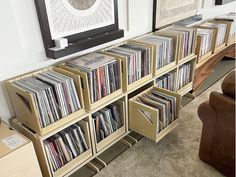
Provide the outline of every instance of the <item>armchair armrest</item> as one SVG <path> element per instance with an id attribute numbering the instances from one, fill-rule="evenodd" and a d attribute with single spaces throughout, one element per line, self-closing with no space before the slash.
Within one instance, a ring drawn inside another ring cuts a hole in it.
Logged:
<path id="1" fill-rule="evenodd" d="M 209 161 L 210 159 L 210 155 L 213 147 L 212 146 L 214 138 L 214 135 L 216 123 L 216 119 L 217 119 L 215 110 L 211 107 L 208 101 L 207 101 L 203 103 L 198 107 L 198 114 L 203 124 L 202 130 L 201 143 L 200 141 L 199 156 L 200 158 L 205 161 Z"/>
<path id="2" fill-rule="evenodd" d="M 230 122 L 235 120 L 228 120 L 234 118 L 235 112 L 235 99 L 234 99 L 231 97 L 224 94 L 223 94 L 216 92 L 212 92 L 210 95 L 209 103 L 212 108 L 213 108 L 217 115 L 218 119 L 224 119 L 224 122 Z"/>

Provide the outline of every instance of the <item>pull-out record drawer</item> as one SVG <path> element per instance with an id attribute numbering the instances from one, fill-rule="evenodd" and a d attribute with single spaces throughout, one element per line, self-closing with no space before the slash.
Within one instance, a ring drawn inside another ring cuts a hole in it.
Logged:
<path id="1" fill-rule="evenodd" d="M 151 87 L 129 100 L 129 128 L 134 131 L 141 134 L 146 137 L 151 139 L 156 142 L 160 141 L 160 140 L 177 126 L 178 122 L 179 114 L 181 99 L 181 95 L 167 90 L 155 87 Z M 153 102 L 151 99 L 148 98 L 153 98 Z M 158 100 L 160 101 L 158 104 Z"/>

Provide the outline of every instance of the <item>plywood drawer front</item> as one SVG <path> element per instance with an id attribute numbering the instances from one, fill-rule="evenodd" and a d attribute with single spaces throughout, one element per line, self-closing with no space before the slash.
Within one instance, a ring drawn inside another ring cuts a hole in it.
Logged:
<path id="1" fill-rule="evenodd" d="M 129 128 L 134 131 L 156 142 L 157 142 L 161 139 L 176 127 L 177 124 L 177 120 L 179 116 L 180 107 L 181 101 L 181 95 L 178 94 L 174 92 L 159 88 L 155 87 L 151 87 L 129 100 Z M 160 121 L 159 114 L 159 110 L 145 104 L 141 103 L 137 101 L 137 97 L 142 95 L 143 94 L 149 92 L 150 90 L 154 90 L 165 94 L 170 95 L 176 98 L 176 114 L 177 118 L 167 126 L 165 128 L 161 129 L 162 126 Z"/>
<path id="2" fill-rule="evenodd" d="M 156 140 L 157 130 L 158 125 L 159 127 L 159 119 L 158 117 L 159 111 L 155 109 L 140 103 L 131 100 L 130 102 L 129 100 L 129 128 L 134 131 L 141 134 L 146 137 L 151 139 L 154 141 Z"/>

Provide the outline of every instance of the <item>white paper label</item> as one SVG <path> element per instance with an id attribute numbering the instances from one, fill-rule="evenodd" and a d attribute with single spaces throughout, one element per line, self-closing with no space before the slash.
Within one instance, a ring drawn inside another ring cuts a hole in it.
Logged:
<path id="1" fill-rule="evenodd" d="M 3 143 L 8 147 L 13 150 L 19 147 L 25 143 L 27 142 L 21 137 L 17 134 L 13 134 L 15 135 L 12 135 L 2 140 Z"/>

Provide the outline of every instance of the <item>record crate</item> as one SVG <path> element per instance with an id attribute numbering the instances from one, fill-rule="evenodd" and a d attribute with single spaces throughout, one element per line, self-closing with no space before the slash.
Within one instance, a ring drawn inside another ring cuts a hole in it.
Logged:
<path id="1" fill-rule="evenodd" d="M 140 93 L 134 97 L 129 100 L 129 127 L 131 130 L 136 132 L 156 142 L 156 143 L 160 141 L 160 140 L 174 129 L 178 124 L 179 120 L 179 115 L 181 102 L 182 96 L 174 92 L 159 88 L 158 88 L 154 86 Z M 144 104 L 137 101 L 138 96 L 140 96 L 150 91 L 150 90 L 154 90 L 158 92 L 166 94 L 172 96 L 176 98 L 176 112 L 177 118 L 171 123 L 166 127 L 159 132 L 157 132 L 160 122 L 159 110 Z"/>
<path id="2" fill-rule="evenodd" d="M 185 61 L 185 63 L 180 64 L 177 71 L 177 76 L 176 87 L 177 93 L 183 96 L 184 95 L 192 90 L 193 86 L 194 75 L 195 71 L 197 57 L 196 55 L 191 58 L 188 59 L 190 60 Z M 186 64 L 190 64 L 190 76 L 189 81 L 188 83 L 183 85 L 180 88 L 179 86 L 180 82 L 182 82 L 184 78 L 185 77 L 180 78 L 180 70 L 181 66 L 186 65 Z"/>
<path id="3" fill-rule="evenodd" d="M 172 69 L 172 68 L 168 70 L 165 72 L 164 72 L 159 76 L 155 77 L 154 82 L 154 86 L 158 87 L 159 88 L 157 84 L 157 80 L 161 77 L 167 74 L 171 73 L 175 73 L 173 81 L 172 85 L 173 83 L 173 90 L 169 90 L 175 92 L 177 91 L 176 84 L 177 76 L 177 72 L 178 68 L 176 65 L 174 69 Z"/>
<path id="4" fill-rule="evenodd" d="M 217 46 L 217 39 L 218 33 L 218 29 L 213 27 L 206 27 L 198 25 L 199 26 L 195 26 L 196 28 L 205 29 L 210 29 L 216 31 L 214 32 L 215 34 L 213 36 L 213 43 L 215 44 L 212 52 L 213 54 L 218 52 L 222 50 L 224 48 L 225 48 L 227 40 L 227 35 L 229 32 L 229 27 L 227 23 L 227 25 L 226 31 L 225 35 L 224 42 L 221 44 Z M 218 23 L 210 20 L 209 21 L 205 21 L 203 24 L 208 22 L 211 23 Z M 226 24 L 226 23 L 222 23 L 225 24 Z"/>
<path id="5" fill-rule="evenodd" d="M 214 19 L 216 21 L 229 22 L 229 25 L 230 27 L 228 40 L 226 45 L 230 45 L 234 43 L 235 43 L 236 32 L 235 31 L 235 25 L 236 21 L 235 18 L 235 14 L 231 13 L 221 16 L 219 16 Z"/>
<path id="6" fill-rule="evenodd" d="M 88 149 L 73 159 L 57 170 L 55 172 L 54 170 L 51 163 L 50 164 L 50 159 L 47 155 L 46 149 L 44 144 L 46 140 L 54 135 L 59 132 L 69 127 L 69 126 L 57 130 L 49 135 L 45 136 L 40 136 L 37 134 L 33 132 L 16 119 L 15 118 L 11 120 L 11 125 L 20 132 L 31 140 L 33 143 L 39 163 L 42 173 L 44 177 L 61 177 L 72 171 L 81 167 L 90 161 L 93 157 L 93 152 L 91 142 L 90 126 L 91 126 L 89 119 L 89 117 L 84 117 L 83 119 L 79 118 L 78 120 L 78 118 L 73 121 L 74 125 L 76 122 L 81 128 L 84 133 L 85 137 L 85 140 L 88 146 Z"/>
<path id="7" fill-rule="evenodd" d="M 81 71 L 77 68 L 73 68 L 68 66 L 64 63 L 58 65 L 57 67 L 61 68 L 64 70 L 68 71 L 81 78 L 82 88 L 84 101 L 85 109 L 89 112 L 94 110 L 100 107 L 108 102 L 111 102 L 117 98 L 123 95 L 123 89 L 122 91 L 123 86 L 122 75 L 123 75 L 122 71 L 121 62 L 119 59 L 115 58 L 118 64 L 120 87 L 119 89 L 92 103 L 91 100 L 91 95 L 89 89 L 90 91 L 89 81 L 87 73 Z"/>
<path id="8" fill-rule="evenodd" d="M 114 142 L 121 137 L 127 133 L 127 127 L 126 106 L 125 98 L 124 97 L 114 102 L 113 103 L 113 104 L 117 104 L 119 106 L 119 110 L 122 126 L 103 139 L 101 141 L 97 142 L 96 137 L 96 126 L 94 122 L 95 121 L 92 121 L 91 125 L 92 125 L 91 133 L 93 137 L 95 152 L 99 154 L 99 153 L 105 149 L 107 149 L 107 146 L 111 145 Z M 96 111 L 91 114 L 98 112 Z M 91 120 L 93 120 L 94 119 L 92 117 Z"/>
<path id="9" fill-rule="evenodd" d="M 222 20 L 217 20 L 214 19 L 209 21 L 210 22 L 221 24 L 226 24 L 227 26 L 225 36 L 225 38 L 224 45 L 225 43 L 224 48 L 227 44 L 228 46 L 229 41 L 230 37 L 229 39 L 230 35 L 229 37 L 230 33 L 230 31 L 232 23 L 233 22 Z"/>
<path id="10" fill-rule="evenodd" d="M 122 74 L 123 88 L 124 92 L 129 92 L 129 93 L 135 90 L 136 89 L 141 87 L 153 78 L 153 67 L 152 69 L 153 63 L 153 58 L 154 54 L 153 47 L 150 46 L 151 51 L 151 55 L 150 62 L 151 60 L 150 67 L 150 73 L 147 75 L 134 82 L 129 84 L 128 81 L 128 63 L 126 59 L 122 56 L 118 55 L 116 55 L 107 51 L 102 51 L 103 54 L 115 57 L 117 59 L 120 61 L 121 61 L 122 67 Z"/>
<path id="11" fill-rule="evenodd" d="M 5 82 L 11 102 L 13 106 L 16 116 L 17 119 L 26 126 L 41 136 L 49 133 L 69 122 L 75 119 L 80 116 L 85 114 L 84 101 L 81 86 L 81 81 L 80 76 L 76 75 L 71 72 L 55 67 L 51 67 L 43 69 L 23 75 L 17 77 L 9 80 Z M 80 101 L 81 109 L 78 110 L 44 127 L 41 126 L 40 123 L 39 117 L 37 113 L 37 109 L 35 100 L 32 93 L 27 92 L 22 89 L 19 87 L 13 85 L 13 82 L 24 78 L 30 77 L 35 75 L 47 71 L 54 71 L 67 76 L 73 79 L 79 100 Z"/>
<path id="12" fill-rule="evenodd" d="M 173 61 L 170 63 L 161 68 L 156 69 L 158 68 L 156 67 L 157 63 L 157 55 L 158 55 L 156 50 L 156 46 L 154 44 L 152 45 L 153 44 L 148 44 L 144 42 L 133 40 L 132 39 L 131 43 L 136 43 L 148 46 L 152 49 L 153 53 L 152 51 L 153 59 L 153 77 L 155 77 L 159 76 L 168 71 L 176 67 L 177 59 L 177 49 L 176 47 L 175 54 L 174 61 Z M 177 37 L 173 36 L 169 36 L 172 37 L 174 37 L 176 41 L 177 44 Z M 156 34 L 157 36 L 157 33 L 151 33 L 155 35 Z M 175 46 L 177 46 L 176 43 Z M 167 34 L 166 36 L 168 36 Z"/>
<path id="13" fill-rule="evenodd" d="M 177 64 L 179 64 L 183 63 L 191 58 L 195 55 L 196 44 L 197 40 L 197 30 L 195 28 L 191 27 L 184 27 L 190 29 L 194 31 L 193 48 L 194 49 L 193 52 L 189 55 L 183 58 L 182 59 L 181 52 L 181 45 L 183 45 L 182 42 L 183 44 L 183 39 L 182 39 L 180 34 L 176 33 L 177 34 L 170 33 L 164 30 L 168 30 L 168 28 L 173 27 L 171 26 L 169 27 L 168 27 L 164 29 L 157 31 L 156 34 L 163 34 L 168 35 L 175 36 L 177 37 L 177 41 L 176 45 L 177 49 L 176 54 L 177 55 L 176 60 Z M 178 26 L 176 27 L 180 27 L 182 26 Z"/>
<path id="14" fill-rule="evenodd" d="M 228 19 L 214 19 L 214 21 L 216 21 L 220 23 L 222 22 L 223 23 L 228 23 L 229 32 L 228 35 L 226 45 L 230 45 L 234 43 L 235 43 L 235 36 L 236 38 L 235 33 L 234 31 L 232 32 L 231 30 L 235 30 L 232 28 L 234 28 L 233 25 L 235 25 L 236 21 L 235 23 L 234 20 Z"/>
<path id="15" fill-rule="evenodd" d="M 216 35 L 216 31 L 214 29 L 213 33 L 213 37 L 211 38 L 213 38 L 212 42 L 211 49 L 210 51 L 206 53 L 201 56 L 200 57 L 201 46 L 202 40 L 202 36 L 197 36 L 197 40 L 196 51 L 197 59 L 197 63 L 199 63 L 204 60 L 206 60 L 210 57 L 211 57 L 214 50 L 215 42 L 215 38 L 214 36 Z"/>

